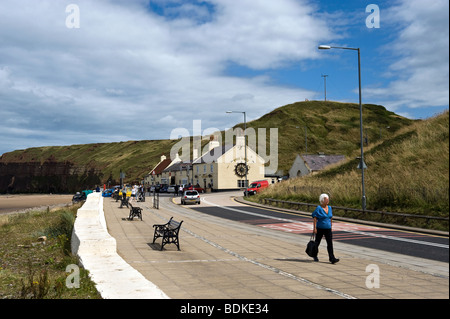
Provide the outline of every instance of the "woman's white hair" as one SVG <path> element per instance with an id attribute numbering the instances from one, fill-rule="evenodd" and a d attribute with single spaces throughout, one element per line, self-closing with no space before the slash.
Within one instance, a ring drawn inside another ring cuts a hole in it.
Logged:
<path id="1" fill-rule="evenodd" d="M 321 194 L 319 198 L 319 202 L 322 204 L 325 198 L 328 198 L 329 200 L 329 196 L 326 194 Z"/>

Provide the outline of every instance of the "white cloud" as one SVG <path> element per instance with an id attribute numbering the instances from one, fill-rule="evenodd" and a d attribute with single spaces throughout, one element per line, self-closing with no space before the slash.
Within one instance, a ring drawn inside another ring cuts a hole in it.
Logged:
<path id="1" fill-rule="evenodd" d="M 364 93 L 366 97 L 382 100 L 384 105 L 388 106 L 393 110 L 397 110 L 402 107 L 413 108 L 443 106 L 448 106 L 449 98 L 449 2 L 445 0 L 438 0 L 430 2 L 418 0 L 404 0 L 398 5 L 387 11 L 386 17 L 383 21 L 391 27 L 399 27 L 399 33 L 395 40 L 385 46 L 396 58 L 395 62 L 391 63 L 386 74 L 388 78 L 394 78 L 387 87 L 375 88 L 365 88 Z"/>
<path id="2" fill-rule="evenodd" d="M 186 3 L 179 1 L 159 2 L 160 6 L 170 4 L 169 12 L 172 18 L 161 17 L 145 7 L 147 1 L 96 1 L 80 0 L 76 2 L 80 9 L 80 29 L 68 29 L 65 24 L 67 16 L 65 3 L 48 0 L 1 0 L 0 5 L 0 89 L 2 96 L 0 126 L 3 135 L 0 153 L 28 145 L 57 145 L 117 140 L 167 138 L 174 127 L 190 127 L 193 119 L 202 119 L 205 125 L 224 128 L 238 121 L 223 114 L 226 110 L 235 107 L 246 108 L 252 119 L 260 116 L 277 106 L 312 97 L 314 92 L 275 86 L 267 77 L 240 78 L 224 75 L 229 62 L 251 69 L 270 69 L 294 61 L 315 58 L 317 54 L 314 49 L 318 41 L 330 39 L 332 33 L 324 22 L 314 16 L 314 9 L 305 2 L 296 0 L 258 1 L 249 0 L 235 1 L 216 0 Z"/>

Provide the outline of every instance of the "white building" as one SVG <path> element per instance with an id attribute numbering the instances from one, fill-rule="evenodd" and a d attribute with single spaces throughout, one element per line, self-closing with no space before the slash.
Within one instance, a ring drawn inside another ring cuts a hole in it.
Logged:
<path id="1" fill-rule="evenodd" d="M 235 145 L 221 145 L 219 141 L 211 139 L 208 145 L 208 150 L 198 158 L 194 149 L 194 159 L 190 162 L 182 162 L 178 156 L 162 172 L 158 179 L 155 178 L 155 184 L 159 183 L 172 185 L 177 184 L 194 184 L 206 189 L 223 190 L 239 189 L 247 186 L 245 183 L 245 175 L 246 167 L 248 167 L 247 178 L 248 184 L 253 181 L 265 179 L 264 174 L 264 159 L 253 150 L 247 146 L 247 161 L 245 157 L 245 141 L 244 136 L 237 136 Z"/>

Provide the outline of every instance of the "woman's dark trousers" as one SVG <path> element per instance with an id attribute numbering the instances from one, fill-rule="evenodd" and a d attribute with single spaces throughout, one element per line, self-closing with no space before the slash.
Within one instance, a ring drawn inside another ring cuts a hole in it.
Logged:
<path id="1" fill-rule="evenodd" d="M 315 241 L 317 245 L 317 247 L 319 246 L 323 236 L 325 236 L 325 237 L 327 244 L 327 249 L 329 257 L 329 260 L 332 261 L 335 259 L 333 248 L 332 237 L 332 230 L 330 229 L 325 229 L 317 228 L 317 232 L 315 237 Z"/>

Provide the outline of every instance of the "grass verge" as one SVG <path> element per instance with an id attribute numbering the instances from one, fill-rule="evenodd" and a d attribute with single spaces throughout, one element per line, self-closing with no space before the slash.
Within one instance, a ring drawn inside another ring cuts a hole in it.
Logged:
<path id="1" fill-rule="evenodd" d="M 365 171 L 365 191 L 368 210 L 385 211 L 439 217 L 449 217 L 449 112 L 447 111 L 426 120 L 417 122 L 401 129 L 394 135 L 378 143 L 366 148 L 364 158 L 368 168 Z M 316 174 L 291 179 L 275 185 L 263 191 L 252 200 L 259 200 L 265 198 L 296 202 L 317 203 L 321 193 L 329 193 L 331 205 L 354 208 L 362 208 L 361 170 L 357 168 L 359 161 L 356 157 L 360 154 L 357 150 L 346 162 L 332 166 Z M 448 221 L 433 222 L 424 226 L 417 223 L 418 219 L 404 221 L 408 226 L 434 229 L 448 231 Z"/>
<path id="2" fill-rule="evenodd" d="M 0 299 L 102 299 L 88 275 L 88 271 L 78 265 L 78 258 L 71 254 L 70 240 L 77 210 L 80 206 L 76 205 L 70 207 L 53 210 L 33 211 L 21 214 L 0 216 Z M 74 269 L 79 270 L 79 280 L 74 278 L 75 274 Z M 75 279 L 79 284 L 78 288 L 75 284 Z"/>

